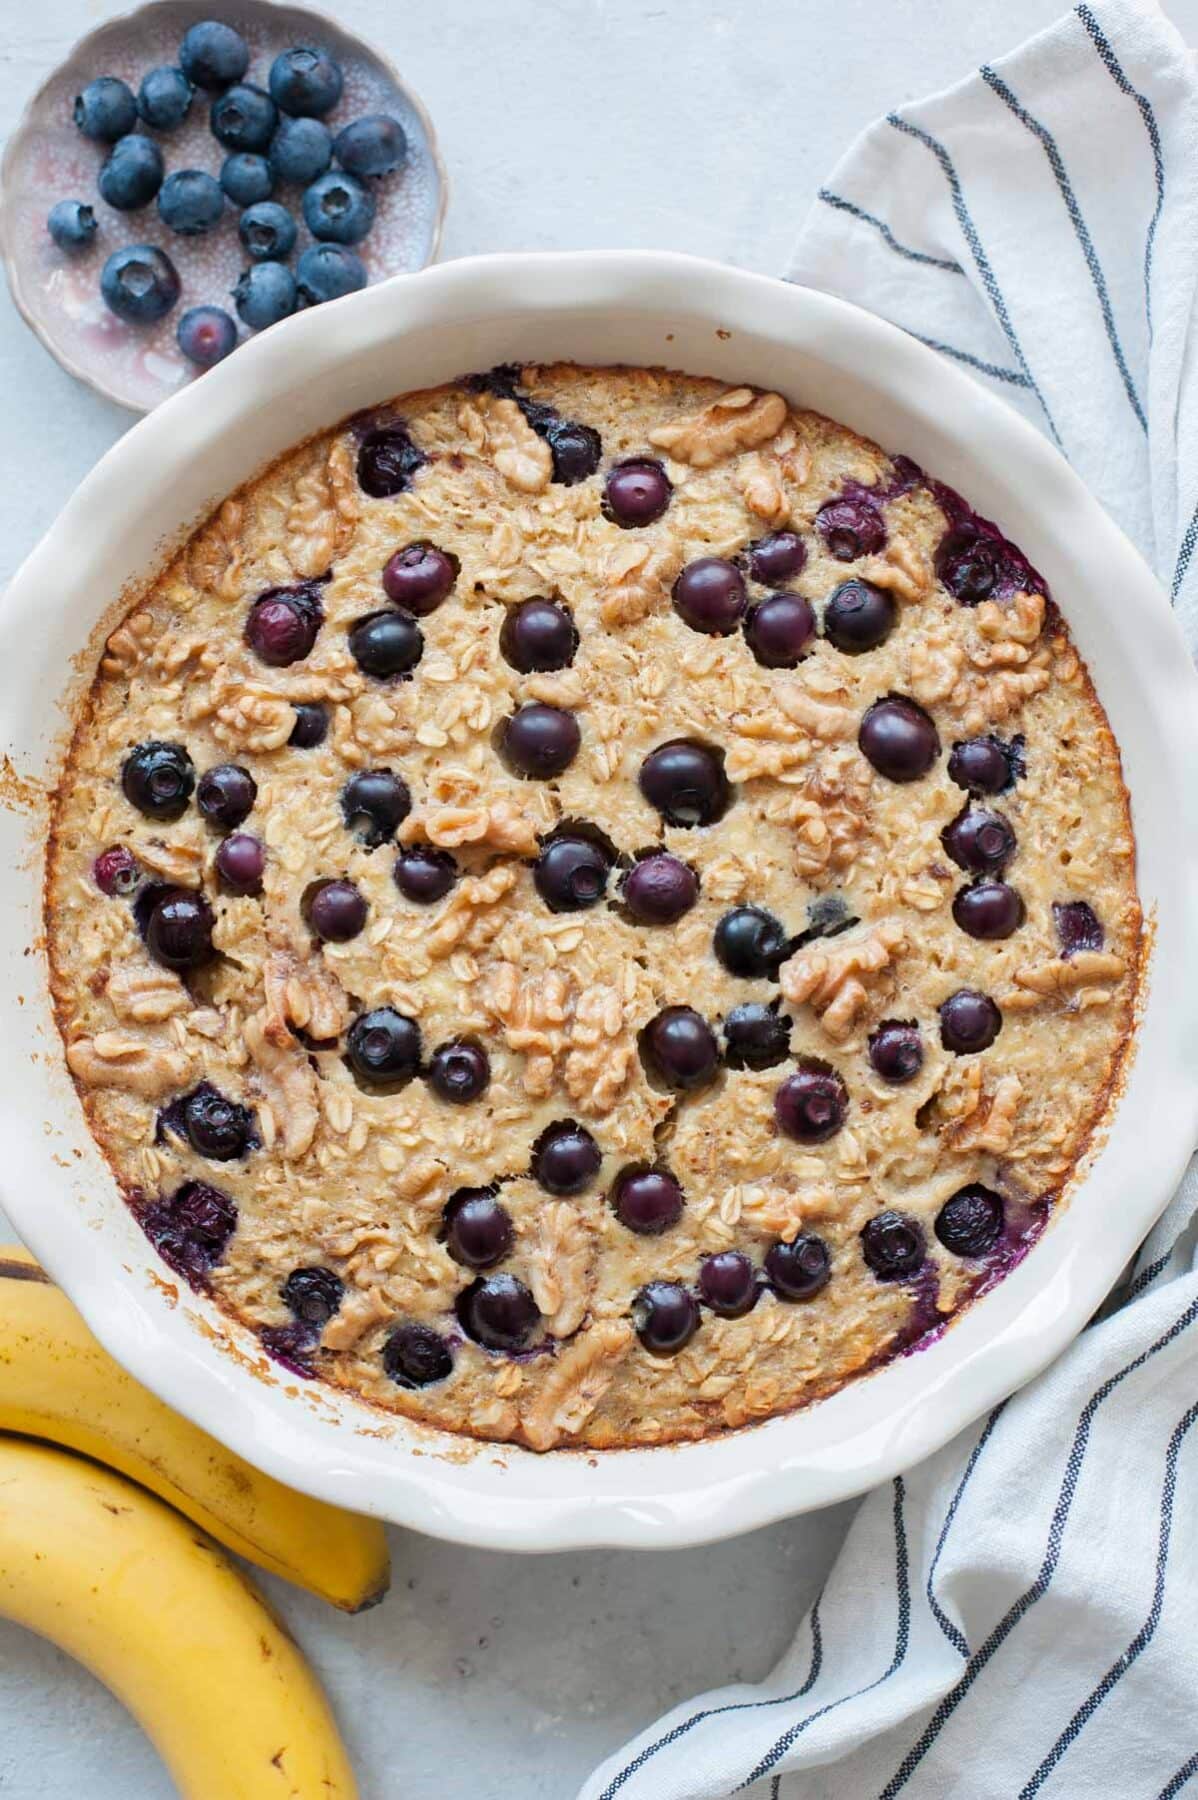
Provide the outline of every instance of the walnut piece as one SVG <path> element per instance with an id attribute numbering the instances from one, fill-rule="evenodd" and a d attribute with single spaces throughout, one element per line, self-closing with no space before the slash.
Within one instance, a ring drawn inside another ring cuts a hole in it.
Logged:
<path id="1" fill-rule="evenodd" d="M 796 1004 L 807 1002 L 815 1009 L 825 1034 L 837 1043 L 845 1040 L 869 999 L 863 977 L 875 976 L 886 969 L 906 946 L 906 930 L 898 920 L 883 921 L 850 940 L 837 939 L 829 944 L 814 943 L 803 948 L 780 967 L 779 980 L 784 997 Z"/>
<path id="2" fill-rule="evenodd" d="M 157 629 L 153 616 L 149 612 L 140 611 L 130 615 L 109 637 L 101 664 L 101 673 L 109 678 L 128 675 L 135 669 L 152 647 Z"/>
<path id="3" fill-rule="evenodd" d="M 522 813 L 513 801 L 499 800 L 494 802 L 418 809 L 405 820 L 399 831 L 400 840 L 405 843 L 425 841 L 442 848 L 460 847 L 465 844 L 483 844 L 521 856 L 535 856 L 538 846 L 538 834 L 532 819 Z"/>
<path id="4" fill-rule="evenodd" d="M 727 391 L 697 413 L 672 421 L 649 432 L 649 442 L 678 461 L 703 470 L 743 451 L 753 449 L 776 436 L 787 418 L 787 403 L 776 393 L 758 394 L 744 387 Z"/>
<path id="5" fill-rule="evenodd" d="M 110 1029 L 97 1033 L 94 1038 L 80 1038 L 67 1047 L 67 1060 L 73 1074 L 88 1087 L 116 1087 L 151 1099 L 185 1085 L 191 1069 L 191 1059 L 183 1050 L 145 1036 Z"/>
<path id="6" fill-rule="evenodd" d="M 515 963 L 495 963 L 482 986 L 479 997 L 483 1007 L 501 1028 L 508 1048 L 526 1057 L 523 1084 L 530 1097 L 543 1098 L 553 1090 L 556 1060 L 567 1044 L 571 986 L 562 970 L 547 968 L 536 983 L 526 980 L 522 970 Z"/>
<path id="7" fill-rule="evenodd" d="M 976 608 L 974 619 L 978 631 L 983 638 L 992 641 L 1009 640 L 1024 646 L 1032 644 L 1039 636 L 1043 627 L 1045 608 L 1044 597 L 1038 593 L 1020 592 L 1003 602 L 985 600 Z"/>
<path id="8" fill-rule="evenodd" d="M 193 1004 L 179 977 L 173 972 L 148 962 L 125 961 L 113 968 L 107 979 L 105 990 L 116 1017 L 123 1022 L 140 1024 L 157 1023 L 188 1012 Z"/>
<path id="9" fill-rule="evenodd" d="M 317 1079 L 305 1049 L 267 1007 L 246 1019 L 243 1030 L 246 1047 L 255 1066 L 257 1084 L 263 1103 L 258 1112 L 266 1149 L 271 1149 L 277 1132 L 282 1154 L 286 1161 L 299 1160 L 312 1146 L 319 1121 Z"/>
<path id="10" fill-rule="evenodd" d="M 655 547 L 643 539 L 630 538 L 628 542 L 616 545 L 608 557 L 600 603 L 600 617 L 606 626 L 617 628 L 636 624 L 664 605 L 678 568 L 678 557 L 672 547 Z"/>
<path id="11" fill-rule="evenodd" d="M 199 887 L 206 858 L 204 848 L 197 843 L 180 840 L 169 842 L 153 838 L 135 840 L 132 847 L 139 863 L 171 884 L 192 887 Z"/>
<path id="12" fill-rule="evenodd" d="M 352 540 L 359 516 L 359 509 L 352 454 L 345 439 L 335 438 L 322 465 L 306 470 L 296 481 L 294 497 L 286 515 L 286 554 L 295 573 L 302 577 L 314 577 L 327 571 Z"/>
<path id="13" fill-rule="evenodd" d="M 982 1151 L 1001 1156 L 1009 1149 L 1014 1133 L 1015 1118 L 1022 1095 L 1022 1085 L 1017 1075 L 1010 1074 L 999 1078 L 992 1093 L 979 1095 L 976 1103 L 964 1118 L 949 1130 L 948 1139 L 954 1150 L 964 1152 Z"/>
<path id="14" fill-rule="evenodd" d="M 324 1326 L 320 1341 L 323 1349 L 336 1352 L 352 1349 L 367 1333 L 392 1318 L 392 1309 L 380 1286 L 372 1286 L 367 1289 L 350 1293 L 343 1300 L 338 1310 Z"/>
<path id="15" fill-rule="evenodd" d="M 504 962 L 493 965 L 479 991 L 480 1004 L 501 1029 L 508 1047 L 526 1058 L 522 1085 L 531 1098 L 544 1098 L 552 1092 L 562 1057 L 560 1081 L 582 1112 L 601 1117 L 609 1113 L 627 1086 L 636 1065 L 635 1042 L 618 988 L 596 983 L 579 992 L 563 970 L 547 967 L 533 983 L 516 964 Z"/>
<path id="16" fill-rule="evenodd" d="M 495 467 L 513 487 L 526 494 L 541 494 L 549 484 L 552 474 L 552 456 L 548 443 L 534 432 L 514 400 L 490 394 L 481 394 L 462 404 L 457 420 L 467 436 L 479 451 L 490 455 Z"/>
<path id="17" fill-rule="evenodd" d="M 601 1117 L 610 1112 L 627 1086 L 636 1065 L 635 1041 L 626 1025 L 620 995 L 616 988 L 597 984 L 583 990 L 576 1003 L 571 1030 L 571 1049 L 564 1066 L 563 1079 L 566 1090 L 582 1111 Z"/>
<path id="18" fill-rule="evenodd" d="M 518 870 L 512 864 L 498 864 L 483 875 L 463 879 L 453 891 L 437 923 L 423 940 L 425 949 L 435 959 L 442 959 L 460 947 L 475 951 L 483 949 L 502 927 L 506 916 L 499 904 L 514 888 L 518 879 Z"/>
<path id="19" fill-rule="evenodd" d="M 535 1450 L 550 1450 L 563 1437 L 576 1436 L 602 1400 L 632 1344 L 633 1332 L 629 1322 L 621 1320 L 600 1320 L 562 1352 L 521 1417 L 526 1439 Z"/>
<path id="20" fill-rule="evenodd" d="M 273 1035 L 280 1043 L 291 1028 L 304 1031 L 313 1040 L 324 1042 L 338 1038 L 349 1022 L 351 1011 L 348 999 L 337 975 L 319 955 L 301 957 L 286 951 L 274 951 L 266 960 L 263 971 L 266 1012 Z"/>
<path id="21" fill-rule="evenodd" d="M 261 753 L 280 748 L 287 742 L 295 723 L 296 715 L 292 703 L 263 685 L 244 679 L 233 667 L 216 669 L 207 685 L 194 684 L 188 692 L 184 708 L 185 716 L 190 723 L 208 722 L 213 734 L 221 744 L 231 749 L 252 753 Z"/>
<path id="22" fill-rule="evenodd" d="M 782 786 L 764 802 L 763 815 L 770 821 L 788 826 L 793 833 L 792 850 L 795 871 L 807 881 L 830 870 L 842 871 L 852 865 L 866 828 L 871 780 L 871 770 L 854 747 L 843 745 L 826 752 L 793 784 Z"/>
<path id="23" fill-rule="evenodd" d="M 1127 970 L 1124 960 L 1116 954 L 1097 951 L 1080 951 L 1071 957 L 1049 959 L 1037 965 L 1023 966 L 1015 971 L 1014 979 L 1017 987 L 1037 999 L 1073 995 L 1077 990 L 1119 980 Z M 1013 997 L 1008 996 L 1003 1004 L 1010 1004 Z"/>
<path id="24" fill-rule="evenodd" d="M 751 1184 L 743 1189 L 740 1198 L 740 1218 L 761 1231 L 789 1242 L 795 1238 L 809 1219 L 827 1215 L 835 1205 L 835 1190 L 829 1186 L 817 1184 L 797 1191 L 780 1187 L 761 1184 Z"/>
<path id="25" fill-rule="evenodd" d="M 544 1204 L 537 1214 L 528 1246 L 529 1284 L 549 1332 L 560 1339 L 572 1335 L 583 1321 L 593 1288 L 594 1238 L 586 1217 L 566 1200 Z"/>
<path id="26" fill-rule="evenodd" d="M 231 498 L 224 502 L 209 525 L 191 542 L 186 555 L 187 574 L 191 582 L 202 591 L 208 591 L 227 601 L 241 598 L 239 580 L 243 556 L 241 537 L 244 521 L 244 506 L 238 498 Z"/>

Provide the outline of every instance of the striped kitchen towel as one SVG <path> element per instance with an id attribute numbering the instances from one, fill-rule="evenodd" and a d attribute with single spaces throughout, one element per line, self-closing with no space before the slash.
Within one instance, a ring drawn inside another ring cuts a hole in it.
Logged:
<path id="1" fill-rule="evenodd" d="M 603 1765 L 585 1784 L 579 1800 L 893 1800 L 1031 1800 L 1161 1800 L 1198 1791 L 1198 1217 L 1198 1167 L 1192 1167 L 1115 1305 L 1048 1372 L 925 1464 L 863 1503 L 824 1591 L 766 1681 L 727 1687 L 680 1706 Z M 944 94 L 894 113 L 868 130 L 833 174 L 804 229 L 790 276 L 878 311 L 970 370 L 1048 433 L 1151 562 L 1198 644 L 1198 345 L 1191 344 L 1198 261 L 1198 86 L 1191 54 L 1157 8 L 1127 0 L 1091 0 L 1031 43 Z"/>

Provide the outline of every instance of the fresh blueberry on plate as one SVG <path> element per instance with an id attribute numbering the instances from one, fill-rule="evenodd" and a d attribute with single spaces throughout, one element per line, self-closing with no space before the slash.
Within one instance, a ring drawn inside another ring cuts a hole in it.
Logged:
<path id="1" fill-rule="evenodd" d="M 97 183 L 101 197 L 107 204 L 120 211 L 138 210 L 149 203 L 158 192 L 163 180 L 164 168 L 162 155 L 156 143 L 147 136 L 132 134 L 118 139 L 101 167 Z"/>
<path id="2" fill-rule="evenodd" d="M 333 140 L 328 128 L 316 118 L 283 117 L 280 121 L 270 143 L 268 154 L 269 164 L 275 176 L 281 181 L 306 185 L 323 175 L 330 167 L 333 150 Z"/>
<path id="3" fill-rule="evenodd" d="M 274 260 L 255 263 L 242 272 L 232 292 L 238 313 L 243 322 L 253 330 L 265 329 L 287 317 L 295 310 L 297 299 L 295 278 L 285 264 Z"/>
<path id="4" fill-rule="evenodd" d="M 278 55 L 272 64 L 269 77 L 270 94 L 280 110 L 290 115 L 322 117 L 336 106 L 343 90 L 343 76 L 339 65 L 327 51 L 313 46 L 297 46 Z"/>
<path id="5" fill-rule="evenodd" d="M 296 242 L 297 228 L 293 215 L 277 202 L 269 200 L 254 204 L 243 211 L 238 226 L 238 234 L 242 245 L 253 262 L 282 261 L 289 256 Z"/>
<path id="6" fill-rule="evenodd" d="M 408 151 L 406 134 L 398 120 L 388 114 L 371 114 L 354 121 L 339 132 L 333 144 L 333 154 L 342 169 L 359 179 L 382 176 L 400 168 L 406 159 Z"/>
<path id="7" fill-rule="evenodd" d="M 179 64 L 184 76 L 194 85 L 211 90 L 220 89 L 240 80 L 249 66 L 249 49 L 241 35 L 229 25 L 218 21 L 206 20 L 192 25 L 184 35 L 180 48 Z"/>
<path id="8" fill-rule="evenodd" d="M 186 119 L 192 102 L 193 87 L 180 68 L 169 66 L 159 66 L 148 71 L 141 81 L 136 108 L 144 123 L 154 129 L 167 132 L 177 129 Z"/>
<path id="9" fill-rule="evenodd" d="M 234 320 L 224 309 L 209 305 L 202 305 L 188 309 L 179 320 L 176 335 L 180 350 L 196 366 L 203 369 L 210 368 L 230 354 L 237 345 L 237 328 Z"/>
<path id="10" fill-rule="evenodd" d="M 91 81 L 75 99 L 73 110 L 74 122 L 83 135 L 98 142 L 114 143 L 134 130 L 138 117 L 137 102 L 131 90 L 125 82 L 113 76 L 101 76 Z"/>
<path id="11" fill-rule="evenodd" d="M 164 181 L 158 195 L 158 211 L 163 223 L 170 229 L 183 236 L 198 236 L 206 234 L 220 221 L 224 207 L 224 195 L 220 184 L 212 175 L 200 170 L 186 169 L 171 173 Z"/>
<path id="12" fill-rule="evenodd" d="M 209 122 L 212 135 L 229 150 L 260 152 L 265 151 L 270 143 L 278 121 L 278 111 L 269 94 L 252 84 L 238 83 L 228 88 L 215 99 L 210 107 Z"/>
<path id="13" fill-rule="evenodd" d="M 360 242 L 369 232 L 375 217 L 375 201 L 372 194 L 351 176 L 339 171 L 330 171 L 313 182 L 305 191 L 302 204 L 305 222 L 316 239 L 350 245 Z"/>
<path id="14" fill-rule="evenodd" d="M 296 270 L 298 298 L 302 306 L 314 306 L 359 290 L 367 285 L 367 273 L 364 265 L 355 252 L 347 247 L 330 243 L 319 243 L 310 246 L 300 255 Z"/>
<path id="15" fill-rule="evenodd" d="M 269 163 L 265 157 L 253 153 L 235 152 L 226 157 L 221 167 L 220 184 L 225 194 L 235 205 L 244 208 L 270 198 L 274 187 L 274 177 Z"/>
<path id="16" fill-rule="evenodd" d="M 71 254 L 78 254 L 91 246 L 97 233 L 97 222 L 92 207 L 77 200 L 61 200 L 52 207 L 47 218 L 47 230 L 58 248 Z"/>

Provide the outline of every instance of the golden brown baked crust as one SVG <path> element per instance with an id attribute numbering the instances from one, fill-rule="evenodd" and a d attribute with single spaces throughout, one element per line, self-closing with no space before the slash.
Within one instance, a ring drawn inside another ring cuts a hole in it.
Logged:
<path id="1" fill-rule="evenodd" d="M 209 1183 L 236 1203 L 236 1228 L 197 1279 L 289 1362 L 385 1406 L 476 1437 L 601 1448 L 702 1436 L 811 1401 L 934 1329 L 1022 1254 L 1075 1169 L 1107 1104 L 1131 1030 L 1141 935 L 1131 827 L 1116 744 L 1063 623 L 1016 551 L 990 599 L 964 606 L 943 584 L 938 549 L 961 516 L 956 498 L 837 424 L 769 396 L 669 372 L 558 366 L 411 395 L 303 445 L 222 505 L 110 636 L 57 795 L 47 886 L 47 931 L 59 1021 L 94 1133 L 152 1236 L 181 1265 L 160 1208 L 186 1182 Z M 807 563 L 785 586 L 821 607 L 838 583 L 860 577 L 893 598 L 898 623 L 878 648 L 848 656 L 821 634 L 794 668 L 763 667 L 744 636 L 696 632 L 670 603 L 672 582 L 698 556 L 743 560 L 749 543 L 782 528 L 801 534 Z M 121 765 L 133 746 L 155 739 L 185 744 L 197 772 L 231 761 L 251 770 L 259 791 L 245 828 L 266 844 L 262 896 L 222 894 L 213 863 L 221 839 L 192 804 L 171 823 L 145 818 L 121 792 Z M 950 746 L 982 733 L 1015 745 L 1015 783 L 993 800 L 1018 840 L 1005 872 L 1027 913 L 1010 937 L 981 941 L 954 922 L 953 897 L 970 882 L 941 841 L 968 799 L 946 772 Z M 694 1288 L 704 1257 L 739 1248 L 761 1269 L 770 1247 L 808 1233 L 828 1246 L 831 1278 L 811 1299 L 789 1300 L 767 1281 L 743 1318 L 703 1310 L 690 1342 L 666 1356 L 638 1341 L 632 1298 L 652 1280 Z M 454 1301 L 473 1279 L 443 1242 L 443 1207 L 458 1189 L 496 1184 L 514 1236 L 500 1268 L 531 1292 L 539 1317 L 520 1356 L 489 1352 L 460 1330 Z M 786 1061 L 760 1070 L 727 1066 L 697 1092 L 668 1092 L 640 1055 L 639 1033 L 663 1007 L 689 1005 L 720 1034 L 731 1010 L 775 1001 L 794 1022 Z M 363 1087 L 345 1060 L 345 1032 L 357 1013 L 385 1005 L 418 1022 L 425 1050 L 465 1036 L 486 1046 L 490 1086 L 470 1105 L 447 1105 L 421 1076 L 393 1090 Z M 379 682 L 354 662 L 347 626 L 386 603 L 380 573 L 393 552 L 429 541 L 458 559 L 453 592 L 420 623 L 424 652 L 408 680 Z M 382 766 L 401 774 L 413 798 L 398 841 L 450 849 L 460 878 L 436 905 L 413 905 L 392 881 L 395 844 L 367 849 L 344 824 L 338 794 L 353 772 Z M 130 899 L 100 894 L 92 865 L 112 845 L 129 849 L 147 883 L 207 891 L 217 957 L 182 977 L 152 960 Z M 689 830 L 664 822 L 637 786 L 647 752 L 680 737 L 720 749 L 733 800 L 719 822 Z M 539 843 L 564 820 L 595 826 L 619 855 L 604 901 L 581 912 L 551 912 L 532 882 Z M 857 747 L 862 714 L 890 694 L 909 696 L 935 720 L 941 751 L 922 780 L 886 780 Z M 265 666 L 243 636 L 255 595 L 326 576 L 315 648 L 288 667 Z M 514 707 L 534 701 L 575 714 L 582 728 L 579 754 L 553 781 L 524 780 L 504 764 L 495 737 Z M 564 602 L 580 636 L 569 668 L 521 675 L 500 653 L 499 630 L 511 606 L 538 594 Z M 251 1111 L 259 1148 L 223 1164 L 201 1156 L 160 1115 L 203 1080 Z M 653 845 L 669 848 L 699 875 L 699 899 L 674 925 L 639 924 L 620 903 L 622 870 Z M 826 1142 L 798 1143 L 779 1129 L 773 1097 L 794 1068 L 815 1064 L 843 1078 L 848 1114 Z M 769 909 L 792 943 L 774 978 L 730 975 L 712 950 L 716 923 L 738 905 Z M 550 1122 L 582 1123 L 603 1151 L 600 1174 L 577 1197 L 548 1195 L 529 1172 L 532 1148 Z M 609 1199 L 620 1169 L 667 1166 L 686 1195 L 680 1219 L 658 1236 L 627 1230 Z M 603 513 L 605 471 L 629 456 L 661 459 L 673 493 L 657 522 L 627 530 Z M 393 498 L 364 494 L 356 475 L 363 430 L 399 416 L 425 460 Z M 947 1199 L 975 1183 L 1001 1198 L 1004 1227 L 985 1255 L 953 1255 L 933 1228 Z M 381 1354 L 397 1325 L 433 1327 L 452 1356 L 452 1374 L 416 1390 L 396 1384 Z M 885 544 L 847 563 L 831 556 L 819 509 L 867 489 L 884 523 Z M 927 1254 L 906 1278 L 880 1278 L 863 1256 L 863 1227 L 886 1210 L 922 1226 Z M 981 1054 L 955 1055 L 941 1045 L 938 1008 L 961 988 L 994 997 L 1003 1027 Z M 320 945 L 304 907 L 315 881 L 350 877 L 369 904 L 360 935 Z M 558 480 L 544 422 L 526 398 L 600 433 L 600 468 L 572 486 Z M 923 1066 L 908 1083 L 883 1081 L 869 1063 L 870 1035 L 890 1019 L 919 1025 Z M 293 1269 L 331 1269 L 344 1288 L 324 1328 L 299 1324 L 280 1293 Z M 1085 901 L 1103 928 L 1102 946 L 1062 946 L 1052 908 Z M 296 703 L 325 705 L 331 729 L 318 748 L 290 746 Z M 795 944 L 815 920 L 848 927 Z"/>

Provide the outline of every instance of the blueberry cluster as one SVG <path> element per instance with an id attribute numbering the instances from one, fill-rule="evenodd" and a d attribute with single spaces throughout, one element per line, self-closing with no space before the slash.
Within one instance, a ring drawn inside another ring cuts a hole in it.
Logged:
<path id="1" fill-rule="evenodd" d="M 249 262 L 232 290 L 237 313 L 247 328 L 261 330 L 296 311 L 365 287 L 366 269 L 354 248 L 371 230 L 377 205 L 371 183 L 402 168 L 409 152 L 404 127 L 388 114 L 371 115 L 349 123 L 335 135 L 323 121 L 341 99 L 345 78 L 329 52 L 311 45 L 294 46 L 273 59 L 266 89 L 245 80 L 251 55 L 243 37 L 229 25 L 208 19 L 189 27 L 180 44 L 178 65 L 150 69 L 136 94 L 123 80 L 105 74 L 90 82 L 74 102 L 74 122 L 85 136 L 108 148 L 96 181 L 101 198 L 118 212 L 136 212 L 155 199 L 162 223 L 182 238 L 205 236 L 221 221 L 227 202 L 242 210 L 237 232 Z M 173 259 L 159 248 L 145 243 L 119 247 L 108 256 L 100 276 L 101 295 L 112 312 L 130 324 L 152 324 L 165 317 L 178 301 L 182 285 Z M 218 177 L 191 167 L 168 172 L 155 136 L 175 131 L 189 115 L 198 89 L 209 95 L 209 129 L 227 153 Z M 215 304 L 191 307 L 178 322 L 177 337 L 181 352 L 200 368 L 213 366 L 237 346 L 237 327 L 230 313 Z M 88 249 L 99 231 L 94 209 L 78 199 L 57 201 L 46 223 L 55 245 L 72 256 Z M 273 197 L 279 183 L 303 187 L 299 208 L 314 243 L 300 255 L 294 272 L 288 263 L 299 236 L 295 214 Z"/>

